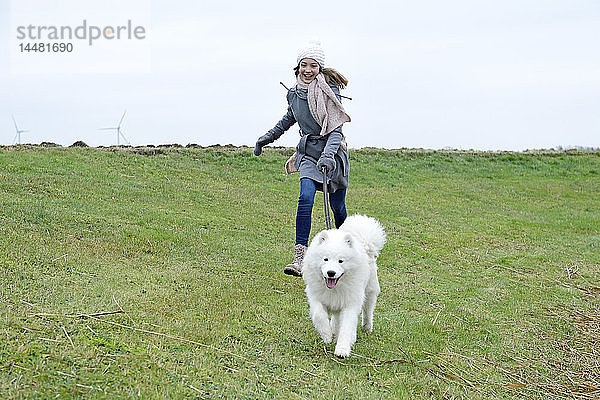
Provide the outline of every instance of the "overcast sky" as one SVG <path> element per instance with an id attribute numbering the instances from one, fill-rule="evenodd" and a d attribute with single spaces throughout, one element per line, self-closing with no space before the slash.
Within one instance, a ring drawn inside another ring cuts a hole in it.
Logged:
<path id="1" fill-rule="evenodd" d="M 343 102 L 353 121 L 343 127 L 350 147 L 421 148 L 451 148 L 493 150 L 520 150 L 573 145 L 600 147 L 600 0 L 412 1 L 329 2 L 233 1 L 76 0 L 0 0 L 0 26 L 6 27 L 0 37 L 0 144 L 14 143 L 13 113 L 24 132 L 22 143 L 54 142 L 67 146 L 80 139 L 92 146 L 116 144 L 116 135 L 97 128 L 115 126 L 124 110 L 128 110 L 123 124 L 124 134 L 133 145 L 179 143 L 251 145 L 280 119 L 286 111 L 285 91 L 278 82 L 292 85 L 297 52 L 310 38 L 320 38 L 326 53 L 326 63 L 342 72 L 351 82 L 343 94 L 354 98 Z M 145 29 L 144 40 L 100 40 L 91 46 L 82 40 L 72 40 L 75 49 L 69 54 L 19 53 L 18 45 L 36 40 L 17 40 L 17 26 L 81 25 L 82 21 L 101 27 L 124 24 L 129 20 Z M 294 147 L 299 137 L 296 125 L 275 144 Z"/>

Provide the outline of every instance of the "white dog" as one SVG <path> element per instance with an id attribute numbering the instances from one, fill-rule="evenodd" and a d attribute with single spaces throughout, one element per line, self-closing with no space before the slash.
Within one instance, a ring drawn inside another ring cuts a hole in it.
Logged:
<path id="1" fill-rule="evenodd" d="M 334 334 L 337 340 L 334 354 L 339 357 L 348 357 L 356 340 L 358 317 L 362 312 L 362 324 L 365 330 L 370 333 L 373 326 L 373 314 L 380 288 L 378 280 L 376 260 L 386 241 L 386 235 L 381 225 L 376 219 L 360 215 L 354 215 L 347 218 L 339 229 L 325 230 L 316 235 L 307 249 L 303 263 L 302 275 L 306 285 L 305 291 L 307 295 L 313 324 L 325 343 L 331 343 Z"/>

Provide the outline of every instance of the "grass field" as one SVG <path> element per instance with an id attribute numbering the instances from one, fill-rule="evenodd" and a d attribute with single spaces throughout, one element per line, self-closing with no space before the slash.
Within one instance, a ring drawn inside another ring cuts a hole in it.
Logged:
<path id="1" fill-rule="evenodd" d="M 351 184 L 346 201 L 350 213 L 363 213 L 380 219 L 389 235 L 379 261 L 382 292 L 376 309 L 374 331 L 370 336 L 360 331 L 352 357 L 342 360 L 333 356 L 333 345 L 324 345 L 311 325 L 302 280 L 281 274 L 293 251 L 298 178 L 285 176 L 282 169 L 290 150 L 268 149 L 262 157 L 253 157 L 250 149 L 220 148 L 103 149 L 19 147 L 0 147 L 0 398 L 141 398 L 424 399 L 599 398 L 600 390 L 600 153 L 498 153 L 359 150 L 351 152 Z M 321 197 L 316 195 L 312 234 L 324 227 Z"/>

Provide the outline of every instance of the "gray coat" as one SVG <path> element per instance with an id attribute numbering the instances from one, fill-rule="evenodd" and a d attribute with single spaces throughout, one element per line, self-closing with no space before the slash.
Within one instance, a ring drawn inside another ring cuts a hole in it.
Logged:
<path id="1" fill-rule="evenodd" d="M 335 170 L 328 174 L 328 191 L 333 192 L 349 186 L 349 162 L 347 149 L 342 148 L 341 143 L 343 138 L 341 125 L 326 135 L 320 136 L 321 127 L 311 115 L 307 101 L 307 93 L 293 86 L 287 93 L 288 108 L 287 112 L 279 122 L 268 133 L 270 142 L 274 141 L 284 134 L 297 121 L 300 128 L 301 139 L 296 149 L 298 155 L 295 165 L 300 173 L 300 178 L 310 178 L 322 184 L 323 178 L 322 172 L 317 169 L 316 165 L 320 156 L 333 157 L 336 162 Z M 335 85 L 329 85 L 340 101 L 341 101 L 339 90 Z"/>

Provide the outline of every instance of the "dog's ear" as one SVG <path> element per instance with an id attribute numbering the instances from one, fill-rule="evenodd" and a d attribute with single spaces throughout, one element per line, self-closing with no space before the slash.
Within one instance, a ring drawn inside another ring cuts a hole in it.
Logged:
<path id="1" fill-rule="evenodd" d="M 317 235 L 315 238 L 318 244 L 321 244 L 325 242 L 329 237 L 327 231 L 328 230 L 324 230 L 317 234 Z"/>
<path id="2" fill-rule="evenodd" d="M 353 248 L 354 246 L 354 239 L 351 234 L 347 233 L 344 237 L 344 241 L 347 245 L 348 247 Z"/>

